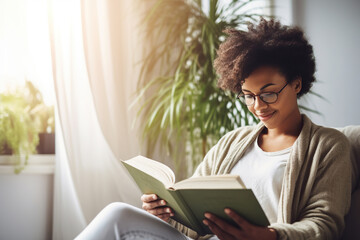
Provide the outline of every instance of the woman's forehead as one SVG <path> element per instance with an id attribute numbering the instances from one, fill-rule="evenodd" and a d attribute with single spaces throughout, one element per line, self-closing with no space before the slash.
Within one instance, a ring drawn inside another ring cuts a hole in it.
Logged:
<path id="1" fill-rule="evenodd" d="M 262 88 L 265 85 L 275 85 L 282 84 L 286 81 L 285 77 L 278 69 L 270 67 L 264 67 L 257 69 L 250 74 L 242 83 L 242 87 L 249 86 L 249 87 L 253 86 L 257 86 L 261 85 Z"/>

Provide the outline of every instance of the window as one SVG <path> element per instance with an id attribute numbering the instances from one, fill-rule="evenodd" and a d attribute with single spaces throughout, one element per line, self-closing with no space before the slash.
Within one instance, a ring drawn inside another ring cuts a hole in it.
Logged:
<path id="1" fill-rule="evenodd" d="M 30 144 L 45 141 L 47 145 L 54 142 L 54 114 L 55 96 L 54 92 L 51 59 L 47 10 L 47 2 L 44 0 L 14 0 L 10 1 L 0 1 L 0 134 L 0 151 L 2 154 L 7 153 L 12 153 L 18 155 L 34 153 L 36 148 L 39 153 L 54 153 L 54 144 L 49 147 L 53 150 L 45 149 L 41 144 L 34 147 Z"/>

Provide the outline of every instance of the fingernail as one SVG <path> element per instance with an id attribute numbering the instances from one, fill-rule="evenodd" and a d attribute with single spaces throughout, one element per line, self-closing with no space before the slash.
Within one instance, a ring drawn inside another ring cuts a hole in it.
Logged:
<path id="1" fill-rule="evenodd" d="M 230 214 L 231 212 L 231 210 L 227 208 L 225 208 L 224 211 L 226 214 Z"/>
<path id="2" fill-rule="evenodd" d="M 207 218 L 210 218 L 212 216 L 208 213 L 206 213 L 203 215 Z"/>
<path id="3" fill-rule="evenodd" d="M 170 213 L 170 216 L 174 216 L 174 213 Z"/>
<path id="4" fill-rule="evenodd" d="M 204 219 L 203 222 L 205 225 L 208 225 L 208 221 Z"/>
<path id="5" fill-rule="evenodd" d="M 166 212 L 171 213 L 171 211 L 168 207 L 166 210 Z"/>
<path id="6" fill-rule="evenodd" d="M 157 198 L 156 194 L 155 196 L 154 194 L 152 197 L 153 200 L 156 200 Z"/>
<path id="7" fill-rule="evenodd" d="M 166 203 L 163 199 L 161 202 L 162 205 L 166 205 Z"/>

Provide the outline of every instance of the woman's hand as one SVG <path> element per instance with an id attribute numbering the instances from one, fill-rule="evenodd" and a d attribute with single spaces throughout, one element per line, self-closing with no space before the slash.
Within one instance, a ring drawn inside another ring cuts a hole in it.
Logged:
<path id="1" fill-rule="evenodd" d="M 166 201 L 162 199 L 158 198 L 159 197 L 155 194 L 145 194 L 141 196 L 141 199 L 143 203 L 142 208 L 151 214 L 154 215 L 167 222 L 169 221 L 170 217 L 174 215 L 170 207 L 164 206 L 166 205 Z"/>
<path id="2" fill-rule="evenodd" d="M 252 224 L 246 221 L 246 220 L 230 209 L 225 209 L 225 213 L 235 221 L 238 226 L 236 227 L 230 224 L 218 217 L 213 214 L 205 213 L 205 218 L 203 221 L 204 224 L 208 226 L 213 233 L 221 240 L 238 240 L 243 239 L 258 240 L 262 239 L 271 240 L 277 240 L 277 235 L 276 230 L 265 227 L 260 227 Z"/>

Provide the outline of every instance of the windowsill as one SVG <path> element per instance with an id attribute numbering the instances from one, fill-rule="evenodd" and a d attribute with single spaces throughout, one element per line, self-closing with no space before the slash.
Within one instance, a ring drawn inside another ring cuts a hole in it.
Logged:
<path id="1" fill-rule="evenodd" d="M 19 174 L 46 174 L 46 175 L 50 174 L 54 174 L 55 160 L 55 155 L 52 155 L 43 154 L 39 155 L 30 155 L 29 157 L 27 166 L 25 166 L 25 169 Z M 11 174 L 16 175 L 14 172 L 14 166 L 11 164 L 14 162 L 15 158 L 14 156 L 10 155 L 0 155 L 0 174 Z"/>

